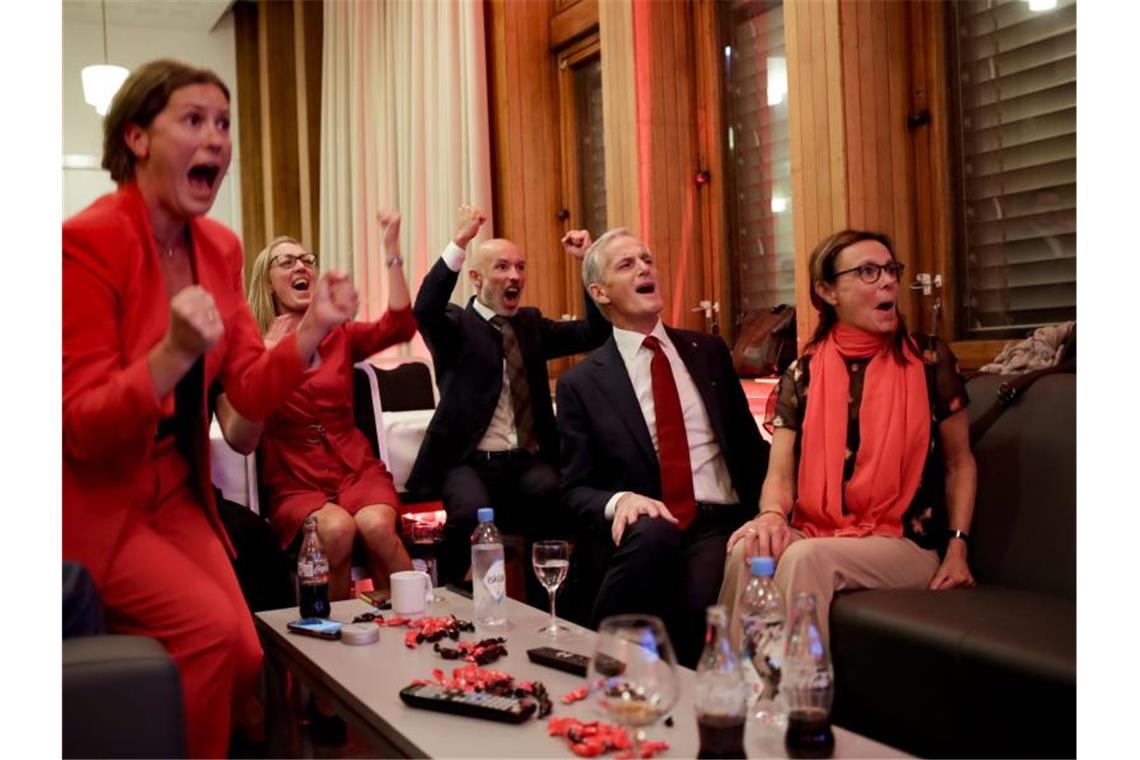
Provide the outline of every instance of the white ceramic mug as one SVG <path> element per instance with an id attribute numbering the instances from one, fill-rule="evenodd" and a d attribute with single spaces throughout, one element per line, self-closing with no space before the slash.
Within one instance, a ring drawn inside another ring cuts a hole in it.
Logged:
<path id="1" fill-rule="evenodd" d="M 413 571 L 401 571 L 390 574 L 391 604 L 393 612 L 401 616 L 412 616 L 424 614 L 433 590 L 431 578 L 426 572 L 411 570 Z"/>

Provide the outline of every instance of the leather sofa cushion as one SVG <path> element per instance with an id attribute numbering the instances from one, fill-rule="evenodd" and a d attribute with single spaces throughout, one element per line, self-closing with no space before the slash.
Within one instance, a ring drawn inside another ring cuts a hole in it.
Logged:
<path id="1" fill-rule="evenodd" d="M 157 640 L 145 637 L 117 635 L 75 637 L 63 641 L 62 694 L 62 757 L 185 757 L 183 713 L 179 675 L 173 661 Z"/>
<path id="2" fill-rule="evenodd" d="M 985 433 L 974 450 L 978 473 L 977 497 L 972 528 L 971 568 L 979 582 L 1076 598 L 1076 374 L 1058 373 L 1038 378 Z M 971 398 L 969 417 L 976 419 L 995 403 L 997 390 L 1008 377 L 980 375 L 970 379 L 967 388 Z"/>
<path id="3" fill-rule="evenodd" d="M 838 595 L 831 608 L 831 638 L 837 685 L 835 722 L 913 753 L 925 756 L 1074 756 L 1076 749 L 1076 606 L 1072 600 L 1013 589 L 981 586 L 975 589 L 934 592 L 901 590 L 852 592 Z"/>

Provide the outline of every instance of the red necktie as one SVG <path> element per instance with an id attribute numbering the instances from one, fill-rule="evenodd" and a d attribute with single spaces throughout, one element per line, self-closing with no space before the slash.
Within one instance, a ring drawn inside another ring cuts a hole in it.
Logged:
<path id="1" fill-rule="evenodd" d="M 683 415 L 678 392 L 669 361 L 655 336 L 647 336 L 642 344 L 653 352 L 650 368 L 656 419 L 658 451 L 660 464 L 662 500 L 670 511 L 679 521 L 678 528 L 686 530 L 695 518 L 696 509 L 690 457 Z"/>

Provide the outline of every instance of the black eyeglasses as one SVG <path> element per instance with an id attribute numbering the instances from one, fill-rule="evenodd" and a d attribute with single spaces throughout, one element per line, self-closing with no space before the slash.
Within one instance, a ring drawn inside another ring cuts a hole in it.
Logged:
<path id="1" fill-rule="evenodd" d="M 318 256 L 316 253 L 305 253 L 297 255 L 291 254 L 286 254 L 275 256 L 272 262 L 275 266 L 287 269 L 292 268 L 299 259 L 307 267 L 313 267 L 317 264 Z"/>
<path id="2" fill-rule="evenodd" d="M 886 264 L 881 264 L 866 263 L 856 267 L 834 273 L 831 279 L 834 280 L 844 274 L 857 272 L 862 282 L 870 285 L 878 282 L 883 272 L 888 272 L 893 276 L 896 282 L 901 282 L 901 277 L 906 265 L 896 262 Z"/>

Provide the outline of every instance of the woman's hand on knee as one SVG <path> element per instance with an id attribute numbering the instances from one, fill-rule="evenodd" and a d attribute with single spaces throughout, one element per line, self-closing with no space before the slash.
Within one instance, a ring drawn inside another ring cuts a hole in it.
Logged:
<path id="1" fill-rule="evenodd" d="M 970 588 L 974 586 L 975 582 L 967 562 L 964 546 L 959 546 L 953 540 L 940 566 L 927 587 L 931 590 L 942 590 L 954 588 Z"/>
<path id="2" fill-rule="evenodd" d="M 792 539 L 792 534 L 786 520 L 778 514 L 769 512 L 761 515 L 745 523 L 730 536 L 726 550 L 731 553 L 735 545 L 741 541 L 745 542 L 743 560 L 747 564 L 753 556 L 772 556 L 777 562 Z"/>

